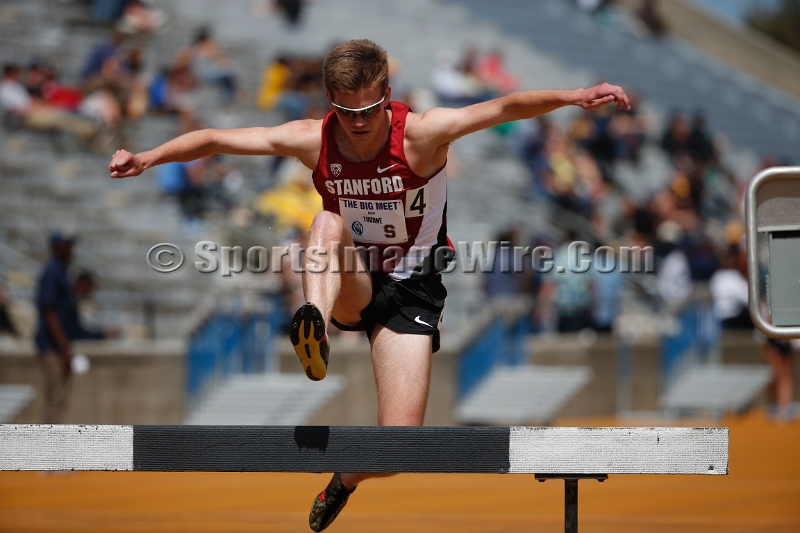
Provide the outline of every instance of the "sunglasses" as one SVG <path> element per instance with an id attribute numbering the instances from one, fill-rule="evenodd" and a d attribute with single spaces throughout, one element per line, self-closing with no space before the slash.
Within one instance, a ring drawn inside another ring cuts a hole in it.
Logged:
<path id="1" fill-rule="evenodd" d="M 380 106 L 384 101 L 386 97 L 384 93 L 384 97 L 376 103 L 362 108 L 354 109 L 349 108 L 338 105 L 332 102 L 331 103 L 341 115 L 349 119 L 353 119 L 359 114 L 363 119 L 367 120 L 374 116 L 380 110 Z"/>

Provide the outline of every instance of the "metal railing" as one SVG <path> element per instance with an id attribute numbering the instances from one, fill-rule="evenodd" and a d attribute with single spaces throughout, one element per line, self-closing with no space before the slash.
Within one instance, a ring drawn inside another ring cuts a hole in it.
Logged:
<path id="1" fill-rule="evenodd" d="M 758 236 L 759 232 L 764 233 L 795 231 L 800 230 L 800 213 L 797 208 L 800 204 L 800 167 L 773 167 L 760 172 L 749 183 L 746 195 L 746 230 L 749 302 L 749 311 L 755 327 L 766 336 L 779 339 L 787 339 L 800 338 L 800 326 L 777 326 L 767 321 L 762 312 Z"/>
<path id="2" fill-rule="evenodd" d="M 714 310 L 713 301 L 702 300 L 692 302 L 676 316 L 677 326 L 676 331 L 666 334 L 662 339 L 662 370 L 666 387 L 687 368 L 695 364 L 704 363 L 719 363 L 721 331 L 720 321 Z"/>
<path id="3" fill-rule="evenodd" d="M 493 369 L 500 365 L 515 366 L 524 364 L 527 358 L 526 343 L 529 335 L 532 331 L 531 306 L 527 301 L 513 301 L 499 300 L 490 310 L 488 319 L 462 351 L 458 361 L 457 369 L 459 398 L 464 398 L 491 373 Z"/>
<path id="4" fill-rule="evenodd" d="M 261 373 L 274 371 L 277 363 L 277 349 L 276 340 L 280 324 L 280 310 L 276 296 L 270 296 L 259 309 L 250 309 L 235 298 L 224 305 L 219 305 L 191 335 L 186 356 L 186 391 L 187 403 L 190 408 L 195 404 L 216 385 L 232 374 L 241 373 Z"/>

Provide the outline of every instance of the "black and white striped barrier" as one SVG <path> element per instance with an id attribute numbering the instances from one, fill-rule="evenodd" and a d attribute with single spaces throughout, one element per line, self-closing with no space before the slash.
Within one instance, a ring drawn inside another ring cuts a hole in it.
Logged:
<path id="1" fill-rule="evenodd" d="M 539 480 L 565 479 L 565 515 L 568 531 L 577 531 L 577 480 L 587 478 L 605 480 L 608 474 L 728 474 L 728 428 L 455 427 L 192 426 L 54 425 L 0 425 L 0 470 L 46 470 L 272 472 L 403 472 L 430 473 L 534 473 Z"/>

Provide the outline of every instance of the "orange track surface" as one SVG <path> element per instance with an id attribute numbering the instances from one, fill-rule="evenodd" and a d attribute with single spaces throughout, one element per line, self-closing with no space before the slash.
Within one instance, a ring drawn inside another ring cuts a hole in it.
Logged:
<path id="1" fill-rule="evenodd" d="M 308 532 L 307 515 L 313 497 L 326 485 L 329 475 L 256 473 L 148 473 L 87 472 L 45 475 L 34 472 L 0 472 L 0 531 L 223 532 Z M 656 476 L 612 475 L 604 484 L 589 480 L 580 482 L 579 497 L 580 532 L 800 532 L 800 422 L 780 427 L 769 423 L 761 412 L 724 421 L 731 430 L 729 476 Z M 407 475 L 366 482 L 353 496 L 346 509 L 329 529 L 332 533 L 358 532 L 419 533 L 563 532 L 563 481 L 536 482 L 531 475 Z M 615 425 L 613 420 L 570 420 L 568 425 Z"/>

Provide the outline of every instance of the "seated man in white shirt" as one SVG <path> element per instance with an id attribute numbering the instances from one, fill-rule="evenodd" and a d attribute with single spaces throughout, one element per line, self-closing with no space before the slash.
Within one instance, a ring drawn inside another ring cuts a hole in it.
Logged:
<path id="1" fill-rule="evenodd" d="M 39 130 L 62 130 L 72 133 L 81 138 L 88 141 L 97 133 L 98 128 L 96 124 L 89 120 L 77 116 L 41 101 L 38 101 L 31 96 L 19 80 L 21 71 L 17 65 L 5 65 L 3 72 L 3 76 L 0 80 L 0 108 L 2 108 L 4 118 L 10 118 L 19 122 L 24 128 Z"/>
<path id="2" fill-rule="evenodd" d="M 715 312 L 724 329 L 752 329 L 753 327 L 748 308 L 748 283 L 745 275 L 742 270 L 746 271 L 746 259 L 737 245 L 732 245 L 721 257 L 721 268 L 712 275 L 709 284 L 713 296 Z"/>

